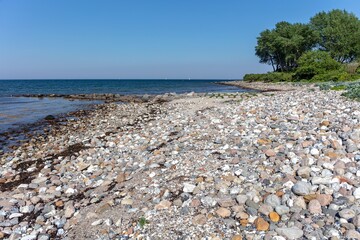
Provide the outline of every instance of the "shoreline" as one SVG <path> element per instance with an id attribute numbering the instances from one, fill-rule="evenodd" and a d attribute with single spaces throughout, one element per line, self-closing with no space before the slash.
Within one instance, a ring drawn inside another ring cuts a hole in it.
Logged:
<path id="1" fill-rule="evenodd" d="M 291 83 L 284 82 L 282 83 L 274 83 L 254 82 L 248 82 L 241 80 L 237 81 L 231 81 L 219 82 L 218 84 L 222 85 L 235 86 L 244 89 L 253 90 L 263 92 L 267 92 L 286 91 L 290 91 L 299 89 L 300 88 L 295 86 Z"/>
<path id="2" fill-rule="evenodd" d="M 127 104 L 106 103 L 101 105 L 84 117 L 49 132 L 46 139 L 34 139 L 1 157 L 4 164 L 0 167 L 0 205 L 5 215 L 1 215 L 0 235 L 6 238 L 36 237 L 73 239 L 114 238 L 127 238 L 194 239 L 206 237 L 216 239 L 236 239 L 257 237 L 268 239 L 278 236 L 294 239 L 301 238 L 327 238 L 335 236 L 342 238 L 356 236 L 354 229 L 360 227 L 358 215 L 360 207 L 360 130 L 358 123 L 360 104 L 341 97 L 339 92 L 310 91 L 308 86 L 284 91 L 204 94 L 191 94 L 175 97 L 169 101 L 131 102 Z M 22 232 L 13 232 L 22 223 Z"/>

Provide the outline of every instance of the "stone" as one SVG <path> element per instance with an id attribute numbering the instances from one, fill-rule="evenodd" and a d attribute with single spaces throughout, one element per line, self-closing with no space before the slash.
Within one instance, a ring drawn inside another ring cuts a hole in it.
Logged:
<path id="1" fill-rule="evenodd" d="M 55 206 L 58 207 L 63 207 L 64 206 L 64 202 L 61 200 L 59 200 L 55 202 Z"/>
<path id="2" fill-rule="evenodd" d="M 98 219 L 100 220 L 97 220 L 91 223 L 91 226 L 95 226 L 99 225 L 103 223 L 103 219 Z"/>
<path id="3" fill-rule="evenodd" d="M 303 178 L 309 178 L 310 176 L 311 171 L 310 167 L 304 166 L 306 167 L 300 167 L 297 171 L 297 175 Z"/>
<path id="4" fill-rule="evenodd" d="M 119 173 L 116 178 L 116 182 L 118 183 L 122 183 L 126 181 L 126 175 L 123 171 L 122 173 Z"/>
<path id="5" fill-rule="evenodd" d="M 184 183 L 183 192 L 188 193 L 192 193 L 196 187 L 195 185 L 188 183 Z"/>
<path id="6" fill-rule="evenodd" d="M 353 225 L 358 228 L 360 227 L 360 215 L 359 214 L 355 216 L 352 220 Z"/>
<path id="7" fill-rule="evenodd" d="M 314 148 L 313 147 L 310 151 L 310 154 L 314 156 L 318 156 L 320 153 L 318 149 Z"/>
<path id="8" fill-rule="evenodd" d="M 277 206 L 275 207 L 275 211 L 280 215 L 283 215 L 289 213 L 290 211 L 289 207 L 282 205 Z"/>
<path id="9" fill-rule="evenodd" d="M 75 208 L 71 205 L 69 207 L 68 205 L 65 209 L 64 216 L 67 218 L 71 218 L 75 212 Z"/>
<path id="10" fill-rule="evenodd" d="M 269 215 L 269 217 L 272 222 L 276 222 L 280 221 L 280 217 L 278 213 L 274 212 L 271 212 Z"/>
<path id="11" fill-rule="evenodd" d="M 317 199 L 314 199 L 310 201 L 308 205 L 308 209 L 310 213 L 315 214 L 321 214 L 322 212 L 321 204 L 320 203 Z"/>
<path id="12" fill-rule="evenodd" d="M 275 206 L 281 205 L 281 203 L 280 199 L 277 195 L 273 194 L 271 194 L 266 197 L 264 202 L 268 205 L 272 206 L 273 207 L 277 207 Z"/>
<path id="13" fill-rule="evenodd" d="M 192 223 L 195 225 L 204 225 L 207 221 L 207 219 L 205 215 L 201 214 L 198 214 L 200 215 L 195 215 L 197 216 L 193 217 Z"/>
<path id="14" fill-rule="evenodd" d="M 339 214 L 340 217 L 345 219 L 348 220 L 354 218 L 356 215 L 355 211 L 351 209 L 344 209 L 340 211 Z"/>
<path id="15" fill-rule="evenodd" d="M 321 205 L 322 206 L 327 206 L 332 202 L 333 198 L 330 194 L 318 194 L 316 198 L 319 202 Z"/>
<path id="16" fill-rule="evenodd" d="M 348 230 L 345 235 L 346 239 L 360 239 L 360 233 L 358 231 L 354 230 Z"/>
<path id="17" fill-rule="evenodd" d="M 356 188 L 353 193 L 353 195 L 355 198 L 356 199 L 360 199 L 360 187 L 358 188 Z"/>
<path id="18" fill-rule="evenodd" d="M 218 204 L 222 207 L 230 207 L 236 205 L 236 202 L 230 197 L 223 197 L 225 198 L 221 198 L 217 200 Z"/>
<path id="19" fill-rule="evenodd" d="M 237 201 L 239 205 L 244 205 L 248 199 L 248 196 L 246 195 L 239 195 L 236 197 L 236 201 Z"/>
<path id="20" fill-rule="evenodd" d="M 275 231 L 279 234 L 285 237 L 289 240 L 293 240 L 301 238 L 304 234 L 304 232 L 300 229 L 296 227 L 284 227 L 280 228 L 276 228 Z"/>
<path id="21" fill-rule="evenodd" d="M 318 177 L 316 176 L 312 178 L 311 181 L 312 184 L 315 185 L 323 184 L 324 185 L 330 184 L 332 180 L 332 177 Z"/>
<path id="22" fill-rule="evenodd" d="M 155 206 L 155 210 L 160 210 L 169 209 L 172 204 L 171 202 L 167 200 L 164 200 L 162 201 L 158 204 Z"/>
<path id="23" fill-rule="evenodd" d="M 265 155 L 269 157 L 273 157 L 276 156 L 276 152 L 274 150 L 270 149 L 269 149 L 265 151 Z"/>
<path id="24" fill-rule="evenodd" d="M 265 215 L 269 215 L 269 212 L 270 214 L 273 210 L 273 207 L 269 205 L 265 204 L 262 204 L 258 210 L 259 212 Z"/>
<path id="25" fill-rule="evenodd" d="M 241 235 L 236 235 L 232 237 L 231 240 L 242 240 L 243 239 Z"/>
<path id="26" fill-rule="evenodd" d="M 221 208 L 223 207 L 219 208 L 216 212 L 220 217 L 225 218 L 229 217 L 231 215 L 231 211 L 225 208 Z"/>
<path id="27" fill-rule="evenodd" d="M 212 207 L 216 206 L 217 202 L 215 199 L 209 196 L 207 196 L 201 199 L 201 203 L 206 207 Z"/>
<path id="28" fill-rule="evenodd" d="M 265 231 L 269 230 L 270 224 L 262 218 L 260 217 L 258 217 L 255 221 L 255 223 L 254 221 L 257 230 L 260 231 Z"/>
<path id="29" fill-rule="evenodd" d="M 295 198 L 293 204 L 294 207 L 298 207 L 302 209 L 306 209 L 306 203 L 303 197 L 300 196 L 300 197 Z"/>
<path id="30" fill-rule="evenodd" d="M 296 195 L 303 196 L 308 195 L 311 191 L 311 185 L 309 183 L 302 181 L 298 181 L 297 184 L 296 182 L 292 188 L 292 190 Z"/>
<path id="31" fill-rule="evenodd" d="M 132 205 L 133 204 L 133 200 L 129 198 L 124 198 L 126 199 L 122 199 L 121 204 L 122 205 Z"/>

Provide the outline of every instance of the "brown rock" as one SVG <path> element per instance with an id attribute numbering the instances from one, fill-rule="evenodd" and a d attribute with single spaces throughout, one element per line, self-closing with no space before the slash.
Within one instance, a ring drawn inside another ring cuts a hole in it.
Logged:
<path id="1" fill-rule="evenodd" d="M 312 145 L 314 143 L 311 141 L 306 141 L 302 142 L 302 147 L 305 148 L 306 148 Z"/>
<path id="2" fill-rule="evenodd" d="M 190 204 L 190 206 L 195 208 L 201 205 L 201 202 L 197 199 L 193 199 Z"/>
<path id="3" fill-rule="evenodd" d="M 331 123 L 327 120 L 325 120 L 321 122 L 320 125 L 320 126 L 324 126 L 328 127 L 330 124 Z"/>
<path id="4" fill-rule="evenodd" d="M 170 208 L 170 207 L 172 203 L 171 202 L 167 200 L 164 200 L 162 201 L 154 207 L 156 208 L 154 209 L 158 210 L 162 210 Z"/>
<path id="5" fill-rule="evenodd" d="M 95 210 L 95 213 L 99 213 L 100 214 L 110 209 L 111 207 L 109 203 L 106 203 L 102 205 Z"/>
<path id="6" fill-rule="evenodd" d="M 242 226 L 247 226 L 248 222 L 248 220 L 246 219 L 242 219 L 241 218 L 240 223 Z"/>
<path id="7" fill-rule="evenodd" d="M 269 219 L 270 217 L 271 221 L 276 222 L 280 221 L 280 217 L 278 213 L 274 212 L 272 212 L 269 214 Z"/>
<path id="8" fill-rule="evenodd" d="M 119 173 L 117 177 L 116 176 L 116 181 L 117 183 L 121 183 L 125 181 L 126 179 L 126 174 L 124 173 Z"/>
<path id="9" fill-rule="evenodd" d="M 204 182 L 204 178 L 203 177 L 199 177 L 197 178 L 196 178 L 195 182 L 198 183 Z"/>
<path id="10" fill-rule="evenodd" d="M 270 149 L 269 149 L 264 152 L 266 156 L 271 157 L 277 156 L 276 155 L 276 154 L 274 150 Z"/>
<path id="11" fill-rule="evenodd" d="M 55 203 L 56 208 L 57 207 L 63 207 L 64 206 L 64 202 L 61 200 L 57 201 Z"/>
<path id="12" fill-rule="evenodd" d="M 266 145 L 271 143 L 271 140 L 267 139 L 260 138 L 262 139 L 258 139 L 257 143 L 260 145 Z"/>
<path id="13" fill-rule="evenodd" d="M 254 221 L 257 230 L 260 231 L 267 231 L 269 229 L 270 225 L 269 223 L 262 218 L 260 217 L 258 217 L 255 221 L 255 223 Z"/>
<path id="14" fill-rule="evenodd" d="M 326 206 L 330 204 L 333 199 L 333 197 L 329 194 L 319 194 L 316 199 L 318 200 L 321 205 L 322 206 Z"/>
<path id="15" fill-rule="evenodd" d="M 339 157 L 337 153 L 333 152 L 327 152 L 325 155 L 329 157 L 331 159 L 337 159 Z"/>
<path id="16" fill-rule="evenodd" d="M 316 194 L 307 194 L 309 195 L 305 195 L 304 198 L 305 202 L 310 202 L 312 200 L 316 199 L 318 195 Z"/>
<path id="17" fill-rule="evenodd" d="M 207 221 L 207 219 L 205 215 L 201 214 L 200 214 L 196 216 L 195 216 L 192 221 L 193 224 L 196 225 L 204 225 Z"/>
<path id="18" fill-rule="evenodd" d="M 216 212 L 220 217 L 225 218 L 230 216 L 231 214 L 230 210 L 229 210 L 225 208 L 221 207 L 222 208 L 219 208 Z"/>
<path id="19" fill-rule="evenodd" d="M 232 237 L 231 240 L 242 240 L 242 236 L 240 235 L 236 235 Z"/>

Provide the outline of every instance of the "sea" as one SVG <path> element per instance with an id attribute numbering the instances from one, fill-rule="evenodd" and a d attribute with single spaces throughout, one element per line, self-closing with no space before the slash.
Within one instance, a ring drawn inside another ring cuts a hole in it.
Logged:
<path id="1" fill-rule="evenodd" d="M 38 98 L 18 97 L 25 94 L 78 94 L 101 93 L 112 93 L 128 95 L 158 94 L 169 93 L 206 92 L 241 92 L 246 90 L 236 87 L 217 84 L 219 82 L 229 80 L 159 80 L 155 79 L 149 80 L 120 80 L 93 79 L 89 80 L 0 80 L 0 134 L 40 120 L 49 115 L 58 115 L 63 114 L 81 109 L 85 109 L 92 105 L 101 103 L 101 101 L 69 100 L 61 98 Z"/>

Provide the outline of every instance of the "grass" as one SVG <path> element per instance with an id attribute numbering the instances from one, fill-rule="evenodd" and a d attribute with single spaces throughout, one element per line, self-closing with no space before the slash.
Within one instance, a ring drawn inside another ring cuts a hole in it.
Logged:
<path id="1" fill-rule="evenodd" d="M 138 225 L 142 228 L 147 224 L 149 223 L 148 219 L 147 221 L 145 217 L 141 217 L 138 222 Z"/>

